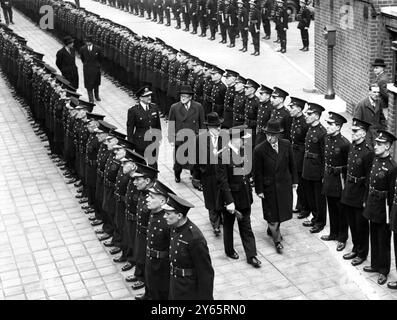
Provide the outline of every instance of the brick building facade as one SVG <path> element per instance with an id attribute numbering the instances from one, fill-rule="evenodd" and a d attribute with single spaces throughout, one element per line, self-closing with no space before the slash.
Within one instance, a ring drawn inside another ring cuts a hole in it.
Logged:
<path id="1" fill-rule="evenodd" d="M 388 66 L 386 70 L 391 80 L 392 76 L 393 53 L 390 48 L 392 41 L 397 40 L 397 0 L 314 0 L 316 9 L 315 18 L 315 85 L 322 93 L 326 93 L 327 79 L 327 45 L 324 36 L 324 26 L 330 24 L 336 26 L 336 45 L 334 49 L 334 88 L 337 95 L 347 102 L 347 111 L 351 113 L 355 104 L 367 95 L 369 85 L 373 80 L 374 76 L 371 69 L 371 63 L 376 58 L 383 58 Z M 389 113 L 389 124 L 394 127 L 394 108 Z M 386 13 L 392 11 L 390 6 L 396 6 L 395 15 Z"/>

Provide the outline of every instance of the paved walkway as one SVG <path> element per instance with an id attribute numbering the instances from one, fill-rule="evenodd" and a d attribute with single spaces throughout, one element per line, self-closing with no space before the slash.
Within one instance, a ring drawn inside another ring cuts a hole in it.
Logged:
<path id="1" fill-rule="evenodd" d="M 131 298 L 135 294 L 124 283 L 119 265 L 114 264 L 104 247 L 96 240 L 93 230 L 74 197 L 74 188 L 65 184 L 61 173 L 47 156 L 43 144 L 34 134 L 25 117 L 26 113 L 19 103 L 13 99 L 2 79 L 0 85 L 0 149 L 1 176 L 0 181 L 0 241 L 1 245 L 0 260 L 1 297 L 26 299 L 121 298 Z M 197 206 L 188 215 L 203 232 L 208 242 L 215 271 L 215 290 L 214 295 L 216 299 L 396 299 L 397 293 L 376 285 L 376 275 L 362 273 L 362 267 L 355 268 L 341 258 L 342 253 L 336 253 L 336 243 L 325 243 L 318 238 L 329 231 L 325 229 L 321 234 L 311 235 L 296 218 L 281 225 L 285 246 L 284 255 L 277 254 L 270 239 L 266 234 L 259 201 L 255 195 L 252 216 L 252 223 L 257 242 L 258 256 L 262 263 L 262 269 L 255 269 L 245 263 L 243 248 L 236 229 L 235 236 L 235 247 L 241 258 L 237 260 L 232 260 L 224 256 L 222 238 L 214 238 L 203 202 L 202 194 L 191 187 L 189 176 L 185 171 L 182 175 L 182 183 L 176 184 L 173 180 L 171 148 L 164 140 L 160 150 L 160 178 L 179 194 Z M 129 95 L 105 77 L 101 86 L 102 100 L 93 111 L 105 114 L 107 119 L 125 132 L 126 111 L 133 101 Z M 47 33 L 40 30 L 27 19 L 15 12 L 15 31 L 28 40 L 28 45 L 45 54 L 45 60 L 54 66 L 55 53 L 62 45 Z M 114 11 L 113 21 L 118 17 L 120 11 Z M 393 265 L 391 278 L 397 278 Z M 162 122 L 163 128 L 166 133 L 166 123 Z M 83 68 L 79 60 L 79 72 Z M 169 32 L 176 35 L 177 29 Z M 349 241 L 346 251 L 352 246 Z M 81 1 L 84 6 L 89 1 Z"/>

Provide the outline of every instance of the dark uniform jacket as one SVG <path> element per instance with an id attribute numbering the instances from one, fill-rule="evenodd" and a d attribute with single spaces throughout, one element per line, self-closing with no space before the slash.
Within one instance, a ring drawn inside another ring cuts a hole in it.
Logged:
<path id="1" fill-rule="evenodd" d="M 395 185 L 397 165 L 390 155 L 384 158 L 376 157 L 374 158 L 370 174 L 368 196 L 365 202 L 365 207 L 363 213 L 364 217 L 372 222 L 379 223 L 385 223 L 389 220 L 386 216 L 386 206 L 392 207 Z"/>
<path id="2" fill-rule="evenodd" d="M 144 109 L 140 103 L 139 103 L 129 109 L 128 108 L 127 123 L 127 137 L 129 142 L 133 143 L 135 150 L 144 151 L 148 145 L 152 144 L 152 141 L 145 141 L 144 138 L 145 134 L 148 130 L 155 129 L 161 130 L 161 126 L 159 112 L 158 107 L 154 104 L 150 104 L 148 111 L 144 110 Z M 155 138 L 153 135 L 153 139 Z"/>
<path id="3" fill-rule="evenodd" d="M 146 198 L 148 194 L 148 190 L 143 190 L 139 192 L 137 204 L 137 212 L 136 238 L 135 242 L 134 253 L 137 263 L 144 264 L 146 258 L 147 234 L 147 230 L 150 213 L 150 211 L 147 207 Z"/>
<path id="4" fill-rule="evenodd" d="M 233 106 L 235 93 L 235 89 L 234 85 L 227 88 L 225 94 L 224 102 L 223 115 L 224 120 L 223 125 L 223 127 L 228 128 L 229 128 L 233 126 Z"/>
<path id="5" fill-rule="evenodd" d="M 120 167 L 121 163 L 120 161 L 115 159 L 115 157 L 112 153 L 108 158 L 105 166 L 104 173 L 104 184 L 103 203 L 102 207 L 105 211 L 113 216 L 116 210 L 116 198 L 114 194 L 117 174 Z"/>
<path id="6" fill-rule="evenodd" d="M 278 154 L 273 148 L 269 142 L 265 141 L 256 146 L 254 150 L 254 156 L 255 168 L 254 173 L 255 189 L 257 194 L 264 193 L 264 199 L 262 202 L 264 219 L 270 222 L 281 222 L 286 221 L 292 218 L 293 195 L 292 190 L 292 184 L 297 184 L 297 174 L 291 144 L 288 140 L 279 139 L 278 144 Z"/>
<path id="7" fill-rule="evenodd" d="M 75 49 L 73 48 L 70 49 L 70 54 L 64 47 L 58 51 L 56 55 L 56 64 L 59 69 L 64 77 L 69 81 L 74 88 L 78 88 L 79 80 L 77 67 L 75 63 Z"/>
<path id="8" fill-rule="evenodd" d="M 350 145 L 347 168 L 347 176 L 344 190 L 342 191 L 341 203 L 358 208 L 362 208 L 368 194 L 369 177 L 374 156 L 374 152 L 364 140 L 363 142 L 358 145 L 354 144 Z"/>
<path id="9" fill-rule="evenodd" d="M 264 128 L 265 128 L 271 116 L 271 112 L 273 108 L 270 99 L 268 101 L 259 103 L 257 121 L 257 132 L 264 132 Z"/>
<path id="10" fill-rule="evenodd" d="M 291 141 L 290 134 L 291 134 L 291 130 L 292 118 L 290 115 L 289 111 L 283 106 L 282 108 L 277 109 L 273 108 L 270 119 L 281 122 L 281 126 L 284 130 L 283 134 L 283 138 Z"/>
<path id="11" fill-rule="evenodd" d="M 150 212 L 147 234 L 147 246 L 145 268 L 146 286 L 148 287 L 149 295 L 153 300 L 166 299 L 168 298 L 170 275 L 169 252 L 171 230 L 164 217 L 164 210 L 157 212 Z"/>
<path id="12" fill-rule="evenodd" d="M 291 134 L 291 139 L 295 163 L 297 171 L 300 176 L 302 174 L 304 157 L 305 149 L 305 140 L 307 132 L 309 128 L 308 124 L 306 122 L 305 118 L 302 114 L 300 117 L 294 118 L 292 119 Z"/>
<path id="13" fill-rule="evenodd" d="M 311 18 L 311 14 L 310 10 L 307 7 L 300 11 L 299 15 L 298 13 L 298 18 L 299 22 L 297 27 L 298 29 L 302 29 L 309 28 L 310 26 Z"/>
<path id="14" fill-rule="evenodd" d="M 241 125 L 244 123 L 246 99 L 245 94 L 243 89 L 242 92 L 235 93 L 235 96 L 233 104 L 233 126 L 236 126 Z"/>
<path id="15" fill-rule="evenodd" d="M 323 181 L 323 186 L 322 191 L 325 196 L 340 198 L 342 193 L 343 188 L 345 183 L 347 168 L 348 156 L 350 146 L 350 142 L 343 136 L 339 133 L 338 135 L 334 136 L 327 135 L 325 138 L 325 151 L 324 155 L 325 169 Z"/>
<path id="16" fill-rule="evenodd" d="M 255 96 L 251 98 L 246 98 L 245 103 L 244 118 L 244 122 L 250 129 L 254 129 L 254 134 L 256 133 L 256 129 L 258 112 L 259 107 L 260 103 L 258 97 Z"/>
<path id="17" fill-rule="evenodd" d="M 288 29 L 288 14 L 287 9 L 283 6 L 276 9 L 277 13 L 275 14 L 275 18 L 276 30 L 283 31 L 284 28 Z"/>
<path id="18" fill-rule="evenodd" d="M 88 90 L 92 90 L 100 85 L 101 81 L 101 69 L 100 71 L 101 61 L 102 57 L 101 50 L 98 46 L 92 44 L 92 48 L 91 53 L 88 49 L 86 45 L 80 49 L 80 53 L 81 59 L 83 63 L 84 81 L 85 88 Z"/>
<path id="19" fill-rule="evenodd" d="M 243 7 L 243 8 L 240 9 L 240 8 L 237 9 L 238 17 L 238 27 L 239 31 L 246 30 L 248 30 L 248 26 L 249 14 L 247 9 Z"/>
<path id="20" fill-rule="evenodd" d="M 251 208 L 251 205 L 253 201 L 251 187 L 249 181 L 249 172 L 244 172 L 245 158 L 241 151 L 238 155 L 229 147 L 219 155 L 219 163 L 215 168 L 216 177 L 218 186 L 217 197 L 219 200 L 221 206 L 225 206 L 231 203 L 234 203 L 237 210 L 242 210 Z M 229 160 L 227 164 L 222 163 L 222 159 L 226 159 L 225 158 Z"/>
<path id="21" fill-rule="evenodd" d="M 171 268 L 170 285 L 169 300 L 213 300 L 213 294 L 214 271 L 212 266 L 207 243 L 202 233 L 194 223 L 187 219 L 187 222 L 182 226 L 172 229 L 171 235 L 169 260 Z"/>
<path id="22" fill-rule="evenodd" d="M 326 133 L 325 128 L 321 124 L 317 124 L 319 125 L 309 127 L 305 140 L 305 152 L 303 164 L 303 171 L 302 176 L 304 179 L 316 181 L 321 181 L 324 173 L 324 140 Z"/>
<path id="23" fill-rule="evenodd" d="M 217 112 L 220 118 L 223 118 L 224 104 L 225 96 L 227 87 L 220 80 L 218 83 L 214 83 L 212 87 L 211 94 L 212 111 L 213 111 Z"/>

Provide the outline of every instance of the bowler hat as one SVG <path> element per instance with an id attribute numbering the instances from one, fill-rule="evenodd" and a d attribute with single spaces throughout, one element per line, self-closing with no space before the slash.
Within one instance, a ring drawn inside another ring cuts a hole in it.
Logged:
<path id="1" fill-rule="evenodd" d="M 376 58 L 374 62 L 373 64 L 372 62 L 372 66 L 375 67 L 377 66 L 384 67 L 385 69 L 386 65 L 384 61 L 384 59 Z"/>
<path id="2" fill-rule="evenodd" d="M 207 117 L 207 121 L 203 123 L 208 126 L 213 126 L 217 127 L 221 125 L 223 121 L 223 120 L 220 119 L 218 113 L 216 112 L 210 112 L 212 113 L 208 113 Z"/>
<path id="3" fill-rule="evenodd" d="M 190 85 L 181 85 L 179 89 L 179 94 L 187 94 L 192 95 L 195 93 L 192 90 Z"/>
<path id="4" fill-rule="evenodd" d="M 92 42 L 93 38 L 94 37 L 90 34 L 89 34 L 85 36 L 85 41 L 88 42 Z"/>
<path id="5" fill-rule="evenodd" d="M 274 120 L 269 120 L 264 130 L 267 133 L 272 133 L 274 134 L 281 133 L 284 131 L 281 125 L 280 121 Z"/>
<path id="6" fill-rule="evenodd" d="M 67 45 L 74 42 L 74 40 L 71 36 L 67 35 L 69 36 L 65 36 L 63 39 L 63 41 L 64 45 Z"/>

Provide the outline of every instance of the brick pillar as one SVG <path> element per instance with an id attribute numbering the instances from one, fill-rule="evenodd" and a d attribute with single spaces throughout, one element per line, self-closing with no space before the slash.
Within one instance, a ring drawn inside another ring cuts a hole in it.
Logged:
<path id="1" fill-rule="evenodd" d="M 394 134 L 395 135 L 397 135 L 396 119 L 397 97 L 397 87 L 396 87 L 391 83 L 387 85 L 387 87 L 389 95 L 388 116 L 388 131 Z M 397 148 L 395 147 L 395 143 L 392 151 L 393 159 L 397 160 Z"/>

